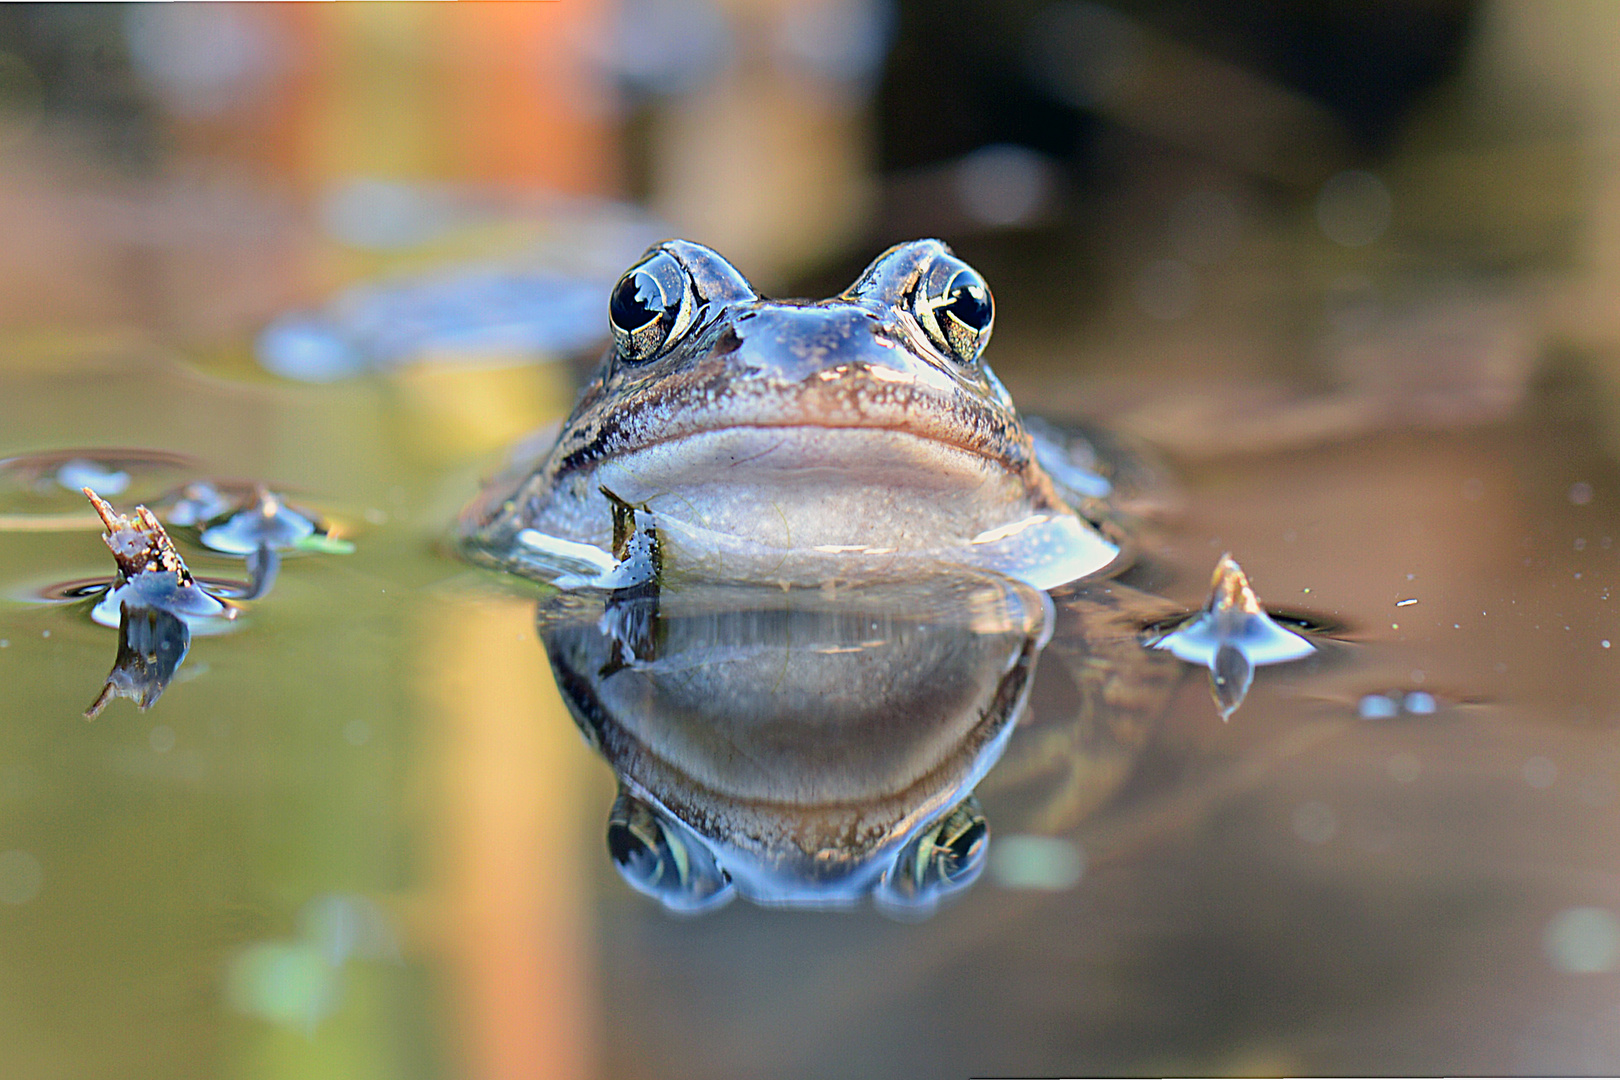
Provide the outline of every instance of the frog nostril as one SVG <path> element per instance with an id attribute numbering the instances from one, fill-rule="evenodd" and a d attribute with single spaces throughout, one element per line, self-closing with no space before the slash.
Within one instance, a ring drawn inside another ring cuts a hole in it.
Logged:
<path id="1" fill-rule="evenodd" d="M 720 335 L 711 350 L 711 357 L 722 357 L 735 352 L 742 346 L 742 340 L 731 327 L 727 327 Z"/>

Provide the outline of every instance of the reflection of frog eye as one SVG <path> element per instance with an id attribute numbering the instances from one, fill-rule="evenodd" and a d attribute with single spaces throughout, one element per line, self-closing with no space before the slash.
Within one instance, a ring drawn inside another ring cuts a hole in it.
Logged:
<path id="1" fill-rule="evenodd" d="M 942 258 L 924 276 L 917 295 L 917 317 L 936 343 L 963 364 L 973 364 L 982 353 L 991 333 L 994 316 L 994 302 L 988 286 L 977 272 L 954 258 Z"/>
<path id="2" fill-rule="evenodd" d="M 692 831 L 663 815 L 650 804 L 622 791 L 610 812 L 607 833 L 608 850 L 620 873 L 634 889 L 654 898 L 673 910 L 693 913 L 718 907 L 732 899 L 734 889 L 729 876 L 716 862 L 711 852 Z"/>
<path id="3" fill-rule="evenodd" d="M 686 272 L 674 256 L 661 249 L 625 273 L 612 292 L 609 305 L 610 323 L 619 354 L 631 364 L 647 362 L 683 331 L 690 320 L 689 286 Z"/>
<path id="4" fill-rule="evenodd" d="M 952 810 L 905 845 L 880 883 L 875 898 L 882 907 L 894 913 L 927 914 L 944 898 L 970 886 L 983 870 L 989 839 L 988 823 L 976 799 L 970 796 Z"/>

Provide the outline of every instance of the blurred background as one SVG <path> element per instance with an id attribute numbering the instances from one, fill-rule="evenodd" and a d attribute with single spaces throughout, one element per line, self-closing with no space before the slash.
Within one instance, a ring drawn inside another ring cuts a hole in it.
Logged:
<path id="1" fill-rule="evenodd" d="M 1620 1069 L 1614 719 L 1620 677 L 1603 668 L 1620 393 L 1620 7 L 1599 0 L 562 0 L 457 4 L 3 4 L 0 14 L 0 454 L 122 444 L 194 455 L 213 474 L 274 479 L 353 522 L 357 555 L 291 568 L 253 627 L 194 649 L 195 684 L 177 685 L 155 711 L 78 722 L 113 640 L 59 609 L 16 599 L 47 579 L 106 572 L 92 523 L 58 537 L 3 514 L 0 804 L 0 1072 L 29 1076 L 842 1076 L 841 1053 L 888 1077 L 1000 1071 L 1614 1071 Z M 1099 871 L 1077 891 L 998 912 L 990 884 L 923 930 L 861 917 L 729 911 L 701 924 L 672 922 L 613 878 L 599 836 L 613 784 L 561 711 L 523 602 L 472 584 L 434 545 L 506 444 L 561 413 L 604 342 L 606 290 L 648 243 L 675 234 L 716 247 L 769 295 L 830 296 L 892 242 L 939 235 L 985 275 L 1000 308 L 988 358 L 1026 409 L 1105 423 L 1165 455 L 1181 480 L 1162 591 L 1196 604 L 1213 557 L 1232 547 L 1267 598 L 1322 605 L 1363 633 L 1372 661 L 1310 689 L 1261 688 L 1230 728 L 1212 733 L 1201 687 L 1172 712 L 1160 760 L 1085 845 Z M 1436 686 L 1462 718 L 1449 736 L 1344 727 L 1368 691 Z M 1369 761 L 1414 801 L 1397 829 Z M 1402 624 L 1390 603 L 1424 586 L 1423 619 Z M 1019 987 L 1005 1005 L 940 986 Z M 1331 724 L 1332 738 L 1289 742 L 1301 724 Z M 1273 814 L 1288 852 L 1254 838 Z M 1569 801 L 1526 810 L 1521 799 L 1551 789 Z"/>
<path id="2" fill-rule="evenodd" d="M 907 4 L 635 1 L 327 10 L 271 5 L 6 8 L 0 30 L 6 233 L 2 324 L 10 329 L 139 323 L 206 350 L 251 338 L 291 307 L 323 305 L 353 280 L 459 258 L 526 255 L 561 276 L 611 275 L 642 239 L 668 232 L 703 239 L 774 294 L 835 290 L 881 246 L 918 235 L 940 235 L 982 264 L 1003 302 L 1002 367 L 1053 363 L 1092 375 L 1182 381 L 1205 370 L 1342 387 L 1397 375 L 1363 370 L 1351 354 L 1370 336 L 1421 333 L 1443 307 L 1472 303 L 1492 333 L 1603 350 L 1606 305 L 1594 300 L 1615 261 L 1606 186 L 1615 110 L 1606 6 L 1598 3 L 1362 2 Z M 1432 382 L 1512 380 L 1507 370 L 1429 372 Z"/>

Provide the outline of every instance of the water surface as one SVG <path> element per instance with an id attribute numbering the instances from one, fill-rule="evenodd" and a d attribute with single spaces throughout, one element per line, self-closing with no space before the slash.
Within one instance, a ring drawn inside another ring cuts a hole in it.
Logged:
<path id="1" fill-rule="evenodd" d="M 1154 709 L 1140 709 L 1140 678 L 1114 679 L 1135 639 L 1087 652 L 1059 627 L 1036 672 L 1028 713 L 977 790 L 993 835 L 983 877 L 927 919 L 900 922 L 875 910 L 791 911 L 738 903 L 699 918 L 672 916 L 618 878 L 602 837 L 617 782 L 563 708 L 534 621 L 538 593 L 447 558 L 442 537 L 499 442 L 560 412 L 568 394 L 560 371 L 413 372 L 313 387 L 274 383 L 223 361 L 200 370 L 139 339 L 60 343 L 8 373 L 0 407 L 0 453 L 129 446 L 188 455 L 171 473 L 266 480 L 330 517 L 356 550 L 289 554 L 271 592 L 222 633 L 196 636 L 174 681 L 148 712 L 116 700 L 92 723 L 81 716 L 112 665 L 117 632 L 91 622 L 86 603 L 40 599 L 56 584 L 111 575 L 95 519 L 73 493 L 6 489 L 0 517 L 0 1066 L 17 1076 L 425 1077 L 501 1073 L 620 1076 L 931 1076 L 1071 1072 L 1582 1072 L 1620 1069 L 1617 684 L 1614 481 L 1556 392 L 1541 393 L 1519 418 L 1485 427 L 1368 434 L 1301 450 L 1177 462 L 1182 510 L 1159 527 L 1133 586 L 1161 599 L 1145 615 L 1198 606 L 1216 557 L 1233 550 L 1267 602 L 1339 623 L 1343 639 L 1311 662 L 1260 669 L 1246 703 L 1222 724 L 1201 671 L 1165 677 Z M 180 539 L 196 574 L 241 578 L 244 564 Z M 134 467 L 120 510 L 172 480 Z M 1014 396 L 1039 395 L 1035 371 Z"/>

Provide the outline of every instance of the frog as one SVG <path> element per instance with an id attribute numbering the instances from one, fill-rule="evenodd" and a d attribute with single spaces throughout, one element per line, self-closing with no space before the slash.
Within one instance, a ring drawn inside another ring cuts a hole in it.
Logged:
<path id="1" fill-rule="evenodd" d="M 535 441 L 463 511 L 459 541 L 471 561 L 546 583 L 535 616 L 561 696 L 582 733 L 620 780 L 606 835 L 611 857 L 628 884 L 674 911 L 697 914 L 741 896 L 764 906 L 849 908 L 868 898 L 900 917 L 924 916 L 971 885 L 985 867 L 990 825 L 978 800 L 981 780 L 1041 833 L 1068 832 L 1120 791 L 1191 660 L 1208 664 L 1223 717 L 1240 701 L 1253 671 L 1233 666 L 1229 647 L 1261 612 L 1235 563 L 1218 575 L 1203 621 L 1120 580 L 1136 556 L 1110 507 L 1126 512 L 1141 464 L 1106 458 L 1110 442 L 1021 415 L 985 358 L 995 305 L 985 280 L 938 239 L 900 243 L 878 256 L 844 292 L 825 300 L 767 300 L 719 253 L 687 240 L 657 243 L 619 279 L 608 300 L 612 345 L 554 436 Z M 1035 678 L 1042 652 L 1052 654 L 1044 693 Z"/>
<path id="2" fill-rule="evenodd" d="M 729 261 L 701 243 L 677 239 L 655 244 L 620 278 L 607 303 L 612 343 L 556 435 L 540 453 L 516 460 L 463 511 L 458 528 L 459 547 L 471 561 L 564 587 L 599 582 L 616 568 L 611 542 L 614 508 L 633 504 L 657 515 L 667 563 L 700 577 L 807 584 L 944 562 L 1004 573 L 1040 590 L 1096 574 L 1120 562 L 1120 544 L 1080 509 L 1101 479 L 1076 468 L 1062 441 L 1026 422 L 984 356 L 995 322 L 994 299 L 984 278 L 939 239 L 902 242 L 879 255 L 844 292 L 822 301 L 764 298 Z"/>

